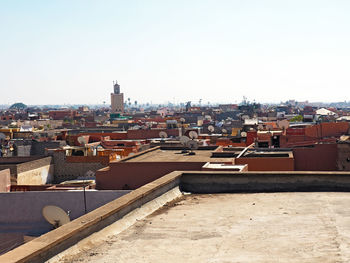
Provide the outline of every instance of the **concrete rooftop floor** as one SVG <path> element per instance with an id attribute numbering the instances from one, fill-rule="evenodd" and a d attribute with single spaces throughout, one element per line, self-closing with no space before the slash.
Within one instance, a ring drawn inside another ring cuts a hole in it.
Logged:
<path id="1" fill-rule="evenodd" d="M 186 195 L 181 199 L 164 207 L 117 235 L 108 237 L 102 245 L 87 251 L 83 254 L 69 258 L 65 258 L 65 262 L 218 262 L 350 262 L 350 193 L 318 192 L 314 193 L 274 193 Z"/>

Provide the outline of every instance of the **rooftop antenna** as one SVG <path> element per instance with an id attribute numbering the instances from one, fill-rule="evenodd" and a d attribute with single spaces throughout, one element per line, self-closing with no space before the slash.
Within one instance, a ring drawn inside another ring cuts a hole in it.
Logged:
<path id="1" fill-rule="evenodd" d="M 46 221 L 47 221 L 55 228 L 57 228 L 69 222 L 70 222 L 69 213 L 70 212 L 67 213 L 61 208 L 57 206 L 50 205 L 46 205 L 42 210 L 42 214 Z"/>
<path id="2" fill-rule="evenodd" d="M 181 153 L 188 153 L 187 148 L 186 150 L 187 146 L 187 142 L 190 141 L 190 138 L 186 136 L 181 136 L 179 140 L 180 142 L 183 146 L 183 151 L 182 149 Z"/>

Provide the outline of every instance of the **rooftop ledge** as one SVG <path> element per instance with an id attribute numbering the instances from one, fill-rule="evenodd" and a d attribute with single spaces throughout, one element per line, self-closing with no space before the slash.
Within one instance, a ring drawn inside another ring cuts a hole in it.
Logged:
<path id="1" fill-rule="evenodd" d="M 235 172 L 223 172 L 201 171 L 191 172 L 175 171 L 160 178 L 129 193 L 67 224 L 41 236 L 7 253 L 0 256 L 0 262 L 42 262 L 49 259 L 94 233 L 114 223 L 116 223 L 128 214 L 152 201 L 166 194 L 176 188 L 183 192 L 198 193 L 247 193 L 270 192 L 286 192 L 333 191 L 350 192 L 350 172 Z M 164 205 L 171 200 L 168 198 L 160 205 Z"/>

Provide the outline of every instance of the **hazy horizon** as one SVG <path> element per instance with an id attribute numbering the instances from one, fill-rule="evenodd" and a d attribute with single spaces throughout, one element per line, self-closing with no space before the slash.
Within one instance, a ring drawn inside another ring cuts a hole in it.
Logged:
<path id="1" fill-rule="evenodd" d="M 19 101 L 29 105 L 98 104 L 110 105 L 110 94 L 113 90 L 112 81 L 118 80 L 125 98 L 131 98 L 132 102 L 161 104 L 191 101 L 197 104 L 200 98 L 203 103 L 240 103 L 244 95 L 251 101 L 275 103 L 291 99 L 314 102 L 339 102 L 347 100 L 344 96 L 350 83 L 350 51 L 348 47 L 350 43 L 350 1 L 256 1 L 102 1 L 63 1 L 0 1 L 0 31 L 2 38 L 0 45 L 0 70 L 2 74 L 0 104 L 8 105 Z"/>

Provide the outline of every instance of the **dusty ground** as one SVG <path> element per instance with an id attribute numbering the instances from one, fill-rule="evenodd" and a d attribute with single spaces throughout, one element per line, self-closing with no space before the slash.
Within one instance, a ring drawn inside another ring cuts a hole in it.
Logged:
<path id="1" fill-rule="evenodd" d="M 66 258 L 66 262 L 207 262 L 345 262 L 350 262 L 350 193 L 276 193 L 260 194 L 226 194 L 204 195 L 189 195 L 183 200 L 165 207 L 132 226 L 119 235 L 108 237 L 103 245 L 88 251 L 84 254 L 77 257 Z"/>

